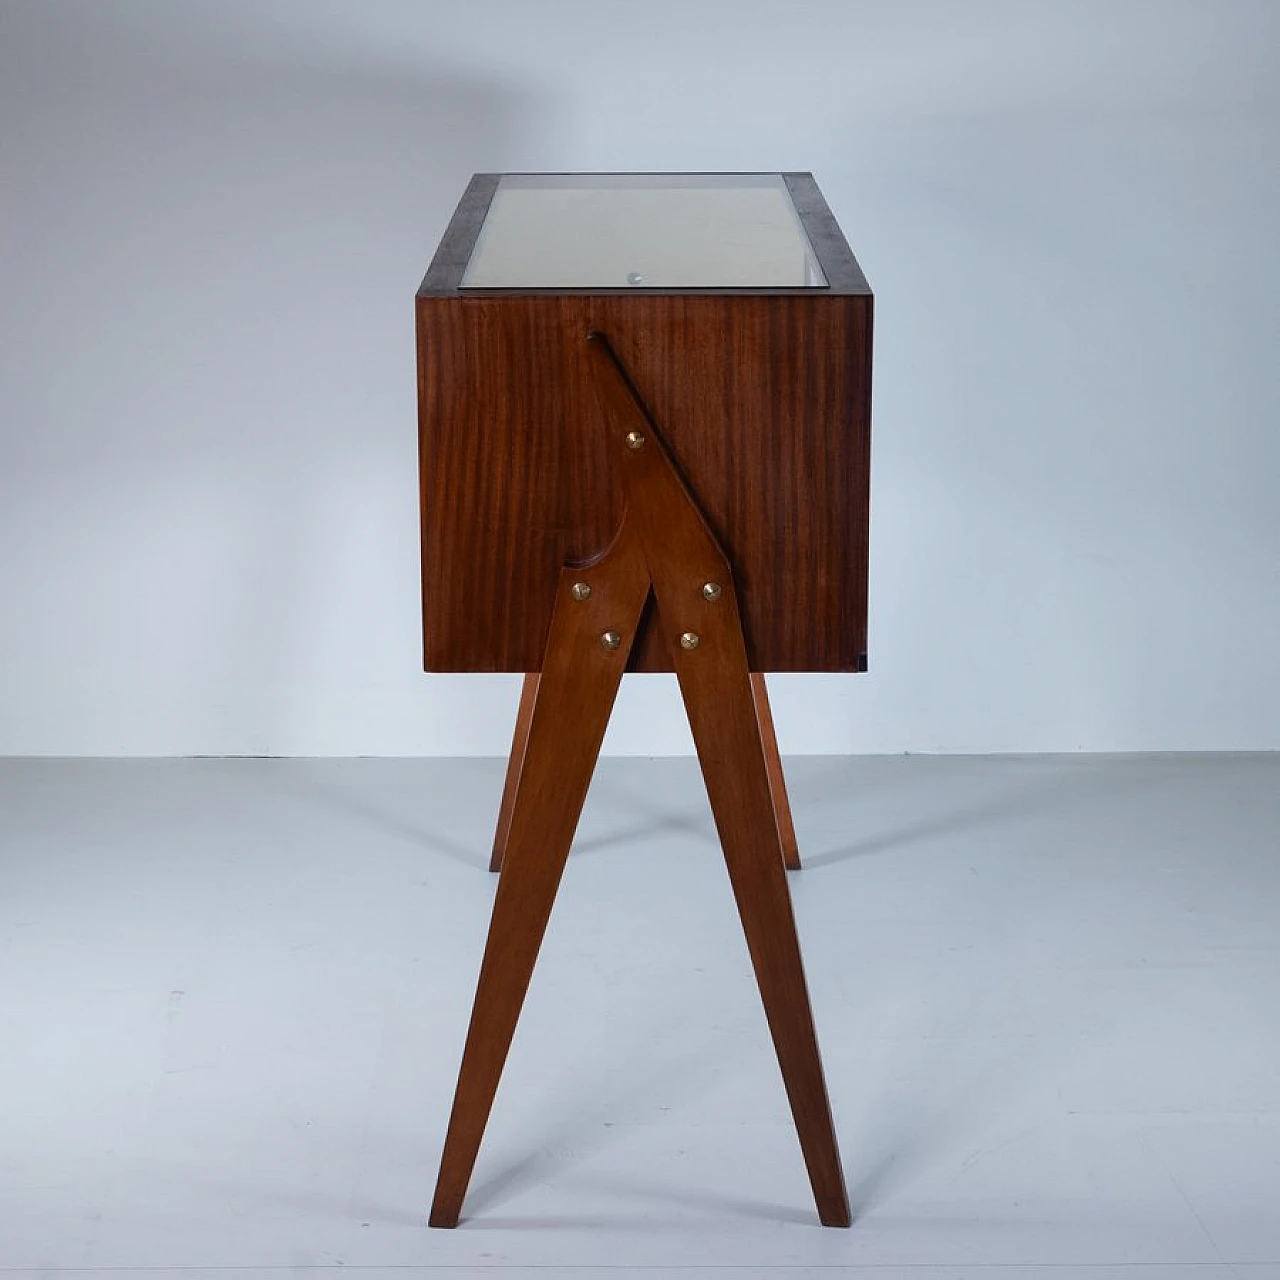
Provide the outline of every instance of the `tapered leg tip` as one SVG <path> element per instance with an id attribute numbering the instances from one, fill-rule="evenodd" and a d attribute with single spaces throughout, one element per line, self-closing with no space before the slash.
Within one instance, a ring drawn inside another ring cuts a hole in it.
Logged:
<path id="1" fill-rule="evenodd" d="M 460 1213 L 460 1206 L 453 1206 L 437 1203 L 433 1203 L 428 1219 L 428 1227 L 442 1229 L 454 1229 L 458 1224 Z"/>
<path id="2" fill-rule="evenodd" d="M 821 1225 L 830 1228 L 841 1228 L 846 1229 L 852 1227 L 852 1216 L 849 1207 L 845 1206 L 819 1213 Z"/>

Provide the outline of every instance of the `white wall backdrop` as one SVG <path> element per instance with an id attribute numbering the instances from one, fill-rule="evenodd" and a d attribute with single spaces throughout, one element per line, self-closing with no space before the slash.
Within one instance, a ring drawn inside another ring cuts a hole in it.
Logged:
<path id="1" fill-rule="evenodd" d="M 1280 748 L 1280 6 L 1272 0 L 697 0 L 428 3 L 412 0 L 2 0 L 0 21 L 0 752 L 40 754 L 500 753 L 507 747 L 519 678 L 423 676 L 419 670 L 412 295 L 459 193 L 474 169 L 813 169 L 877 292 L 870 664 L 865 677 L 779 677 L 773 686 L 783 750 L 876 752 Z M 630 679 L 607 749 L 650 754 L 690 747 L 671 678 Z"/>

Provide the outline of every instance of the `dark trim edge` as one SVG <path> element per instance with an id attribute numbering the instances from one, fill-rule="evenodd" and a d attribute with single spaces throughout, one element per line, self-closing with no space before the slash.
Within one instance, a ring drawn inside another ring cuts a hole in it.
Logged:
<path id="1" fill-rule="evenodd" d="M 827 280 L 827 288 L 688 288 L 684 289 L 564 288 L 490 288 L 465 291 L 467 296 L 541 295 L 602 295 L 650 293 L 666 295 L 782 294 L 796 296 L 871 295 L 871 289 L 811 172 L 782 172 L 782 178 L 790 194 L 805 232 Z M 502 174 L 484 173 L 473 175 L 456 208 L 416 296 L 459 296 L 462 278 Z"/>
<path id="2" fill-rule="evenodd" d="M 843 294 L 871 294 L 871 289 L 839 225 L 810 172 L 787 172 L 782 175 L 807 236 L 832 291 Z"/>
<path id="3" fill-rule="evenodd" d="M 418 296 L 452 294 L 457 292 L 464 271 L 473 251 L 478 234 L 486 216 L 501 175 L 494 173 L 474 174 L 456 208 L 418 291 Z"/>

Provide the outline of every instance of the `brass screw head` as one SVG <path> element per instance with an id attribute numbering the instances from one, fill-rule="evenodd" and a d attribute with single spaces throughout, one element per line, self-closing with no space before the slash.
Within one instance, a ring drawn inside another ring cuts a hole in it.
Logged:
<path id="1" fill-rule="evenodd" d="M 681 634 L 680 639 L 681 646 L 686 650 L 694 650 L 700 645 L 700 638 L 698 634 L 690 631 Z"/>
<path id="2" fill-rule="evenodd" d="M 615 631 L 605 631 L 600 638 L 600 642 L 605 649 L 610 651 L 618 649 L 621 643 L 621 635 Z"/>
<path id="3" fill-rule="evenodd" d="M 571 596 L 576 601 L 585 601 L 591 596 L 592 592 L 591 585 L 585 582 L 575 582 L 571 588 Z"/>
<path id="4" fill-rule="evenodd" d="M 720 598 L 722 591 L 722 587 L 717 582 L 707 582 L 702 586 L 701 593 L 707 601 L 715 601 Z"/>
<path id="5" fill-rule="evenodd" d="M 639 450 L 645 443 L 645 436 L 638 431 L 633 430 L 626 435 L 625 442 L 628 447 L 633 450 Z"/>

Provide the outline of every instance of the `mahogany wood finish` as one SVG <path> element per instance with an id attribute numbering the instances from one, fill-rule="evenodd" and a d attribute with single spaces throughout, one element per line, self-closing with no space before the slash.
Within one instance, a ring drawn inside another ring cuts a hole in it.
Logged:
<path id="1" fill-rule="evenodd" d="M 803 289 L 460 289 L 460 281 L 498 183 L 498 174 L 473 177 L 417 296 L 425 666 L 436 671 L 518 671 L 526 673 L 490 864 L 500 875 L 430 1217 L 433 1227 L 456 1224 L 623 671 L 676 671 L 820 1219 L 827 1226 L 849 1226 L 850 1216 L 785 873 L 801 864 L 763 674 L 775 670 L 853 671 L 865 669 L 869 436 L 872 294 L 810 174 L 783 177 L 829 286 Z"/>
<path id="2" fill-rule="evenodd" d="M 848 1227 L 851 1219 L 793 917 L 738 605 L 739 596 L 727 558 L 673 465 L 653 419 L 605 337 L 597 332 L 591 341 L 606 422 L 611 430 L 627 497 L 627 519 L 638 524 L 663 631 L 671 653 L 818 1210 L 823 1225 Z M 623 443 L 630 431 L 644 436 L 644 446 L 632 449 Z M 713 601 L 701 589 L 709 581 L 722 588 Z M 681 642 L 696 636 L 695 648 Z"/>
<path id="3" fill-rule="evenodd" d="M 570 592 L 582 569 L 562 570 L 513 811 L 429 1223 L 437 1227 L 455 1227 L 470 1176 L 625 665 L 634 630 L 650 588 L 644 560 L 636 539 L 621 536 L 599 572 L 592 574 L 593 593 L 589 601 L 576 601 Z M 605 648 L 600 637 L 611 629 L 624 637 L 616 649 Z"/>
<path id="4" fill-rule="evenodd" d="M 783 854 L 784 864 L 788 870 L 801 870 L 801 863 L 764 676 L 753 672 L 751 679 L 762 746 L 765 755 L 775 819 Z M 523 684 L 501 802 L 489 870 L 496 873 L 500 869 L 508 838 L 511 816 L 519 784 L 539 678 L 538 673 L 527 673 Z"/>
<path id="5" fill-rule="evenodd" d="M 583 336 L 593 328 L 604 332 L 639 385 L 735 571 L 751 670 L 856 671 L 865 668 L 870 386 L 872 295 L 810 175 L 785 176 L 829 287 L 785 290 L 461 290 L 458 284 L 497 177 L 476 175 L 417 297 L 423 544 L 424 662 L 433 671 L 536 671 L 541 660 L 561 563 L 599 553 L 619 526 L 624 498 L 598 422 Z M 672 670 L 670 656 L 646 626 L 628 669 Z"/>
<path id="6" fill-rule="evenodd" d="M 596 333 L 589 340 L 607 429 L 626 495 L 625 518 L 610 548 L 591 566 L 563 567 L 514 801 L 495 905 L 430 1218 L 432 1226 L 455 1226 L 617 688 L 652 585 L 657 631 L 672 656 L 820 1218 L 824 1225 L 848 1226 L 851 1220 L 785 875 L 778 822 L 732 572 L 723 551 L 678 474 L 655 426 L 604 336 Z M 570 589 L 576 580 L 591 586 L 589 598 L 576 601 Z M 616 634 L 615 649 L 600 644 L 604 632 Z M 710 599 L 703 589 L 710 582 L 719 588 Z"/>
<path id="7" fill-rule="evenodd" d="M 502 797 L 489 870 L 496 873 L 500 868 L 509 836 L 511 818 L 519 786 L 540 679 L 539 672 L 529 672 L 524 678 Z"/>
<path id="8" fill-rule="evenodd" d="M 765 680 L 763 673 L 755 672 L 750 677 L 761 741 L 764 752 L 775 821 L 783 853 L 785 868 L 799 871 L 802 867 L 794 826 Z"/>

